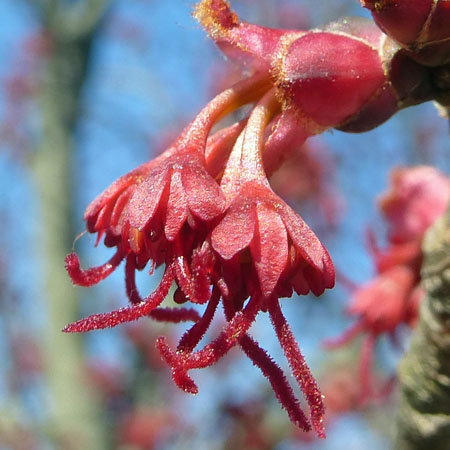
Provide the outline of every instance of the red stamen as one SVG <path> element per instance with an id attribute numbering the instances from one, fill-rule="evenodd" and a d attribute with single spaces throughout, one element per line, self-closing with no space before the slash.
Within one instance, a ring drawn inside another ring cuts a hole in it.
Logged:
<path id="1" fill-rule="evenodd" d="M 109 261 L 102 265 L 83 270 L 80 267 L 80 261 L 78 255 L 75 253 L 68 254 L 65 259 L 65 267 L 73 283 L 80 286 L 89 287 L 98 283 L 111 274 L 121 262 L 125 256 L 121 249 L 119 248 Z"/>
<path id="2" fill-rule="evenodd" d="M 260 347 L 247 333 L 239 341 L 241 348 L 252 361 L 254 365 L 258 367 L 266 378 L 268 379 L 280 404 L 285 408 L 292 422 L 305 431 L 311 431 L 311 426 L 300 407 L 299 401 L 295 396 L 283 372 L 277 364 L 272 359 L 265 350 Z"/>
<path id="3" fill-rule="evenodd" d="M 279 341 L 294 375 L 310 407 L 310 414 L 313 427 L 320 438 L 325 438 L 323 419 L 325 411 L 325 407 L 322 396 L 317 384 L 308 367 L 297 343 L 291 329 L 282 313 L 277 297 L 272 297 L 267 301 L 270 317 Z"/>
<path id="4" fill-rule="evenodd" d="M 136 262 L 136 258 L 134 254 L 129 254 L 126 259 L 125 272 L 125 277 L 126 291 L 129 301 L 133 304 L 140 304 L 143 300 L 138 291 L 135 281 Z"/>
<path id="5" fill-rule="evenodd" d="M 179 370 L 181 356 L 174 353 L 167 344 L 164 337 L 160 337 L 157 339 L 156 346 L 160 353 L 162 358 L 166 361 L 166 363 L 172 367 L 172 378 L 176 385 L 182 390 L 187 393 L 196 394 L 198 393 L 198 388 L 194 381 L 188 376 L 186 371 L 182 370 Z"/>
<path id="6" fill-rule="evenodd" d="M 164 322 L 176 323 L 187 322 L 196 322 L 200 320 L 200 315 L 195 309 L 191 308 L 173 308 L 167 307 L 163 308 L 157 308 L 151 311 L 148 316 L 157 321 Z"/>
<path id="7" fill-rule="evenodd" d="M 85 332 L 110 327 L 114 327 L 119 324 L 136 320 L 148 314 L 158 306 L 159 306 L 167 295 L 173 280 L 172 272 L 169 265 L 166 270 L 158 287 L 142 302 L 128 307 L 122 308 L 106 313 L 95 314 L 68 325 L 62 331 L 68 333 L 75 332 Z"/>
<path id="8" fill-rule="evenodd" d="M 174 273 L 178 284 L 190 301 L 197 303 L 202 304 L 208 301 L 210 297 L 209 285 L 202 284 L 201 281 L 205 282 L 204 277 L 194 277 L 184 256 L 180 255 L 175 258 L 173 262 Z"/>
<path id="9" fill-rule="evenodd" d="M 202 317 L 182 336 L 177 347 L 177 352 L 182 352 L 186 353 L 192 351 L 200 341 L 205 334 L 211 323 L 218 305 L 220 297 L 220 293 L 218 289 L 214 289 L 212 293 L 211 298 Z"/>
<path id="10" fill-rule="evenodd" d="M 157 346 L 163 358 L 172 368 L 172 376 L 175 383 L 183 390 L 190 393 L 197 393 L 198 389 L 194 382 L 187 373 L 190 369 L 207 367 L 214 364 L 231 349 L 248 330 L 254 321 L 259 308 L 260 297 L 252 297 L 244 310 L 237 312 L 217 338 L 201 350 L 193 353 L 173 352 L 166 343 L 164 337 L 157 338 Z"/>

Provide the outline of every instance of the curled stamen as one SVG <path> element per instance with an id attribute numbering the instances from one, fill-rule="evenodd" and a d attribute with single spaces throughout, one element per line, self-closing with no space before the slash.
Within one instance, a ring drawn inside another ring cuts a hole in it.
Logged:
<path id="1" fill-rule="evenodd" d="M 84 270 L 81 270 L 79 256 L 75 253 L 71 253 L 66 256 L 65 261 L 65 267 L 73 283 L 80 286 L 89 287 L 98 283 L 111 274 L 121 262 L 125 256 L 120 247 L 117 251 L 105 264 Z"/>
<path id="2" fill-rule="evenodd" d="M 110 327 L 114 327 L 122 323 L 133 321 L 148 314 L 153 310 L 158 307 L 167 295 L 173 280 L 172 270 L 169 265 L 166 269 L 159 285 L 145 300 L 137 304 L 122 308 L 106 313 L 95 314 L 68 325 L 62 331 L 68 333 L 77 332 L 85 332 Z"/>

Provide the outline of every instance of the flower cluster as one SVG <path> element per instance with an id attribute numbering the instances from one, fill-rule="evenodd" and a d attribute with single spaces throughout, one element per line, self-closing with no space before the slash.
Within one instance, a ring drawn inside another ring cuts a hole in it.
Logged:
<path id="1" fill-rule="evenodd" d="M 341 337 L 326 342 L 328 347 L 338 347 L 346 344 L 360 334 L 365 334 L 361 349 L 359 368 L 361 380 L 361 395 L 360 402 L 364 403 L 371 398 L 381 396 L 375 390 L 372 378 L 373 355 L 376 342 L 380 335 L 386 334 L 397 344 L 397 334 L 402 324 L 412 328 L 417 323 L 419 304 L 423 297 L 423 291 L 420 285 L 420 270 L 422 259 L 421 245 L 426 231 L 445 210 L 450 200 L 450 179 L 432 167 L 421 166 L 412 168 L 404 168 L 393 170 L 390 189 L 380 198 L 380 207 L 388 226 L 388 247 L 384 249 L 379 248 L 372 233 L 369 234 L 369 242 L 376 270 L 376 274 L 374 278 L 362 286 L 357 288 L 347 311 L 349 315 L 357 317 L 356 321 Z M 388 392 L 384 386 L 380 392 Z M 386 386 L 391 384 L 389 379 Z"/>
<path id="2" fill-rule="evenodd" d="M 108 313 L 96 314 L 68 325 L 64 332 L 81 332 L 110 327 L 145 316 L 169 322 L 194 321 L 193 325 L 182 337 L 175 350 L 162 337 L 157 340 L 157 346 L 164 360 L 170 365 L 175 383 L 186 392 L 197 393 L 197 388 L 189 371 L 213 365 L 237 344 L 269 380 L 277 396 L 293 423 L 305 430 L 313 429 L 323 438 L 323 399 L 280 308 L 279 298 L 312 292 L 317 295 L 334 285 L 334 269 L 329 254 L 309 227 L 272 189 L 267 178 L 309 137 L 332 127 L 350 131 L 364 131 L 380 124 L 402 107 L 431 99 L 434 93 L 425 69 L 413 60 L 397 56 L 385 43 L 385 36 L 374 24 L 360 20 L 336 22 L 320 30 L 302 31 L 270 29 L 241 21 L 224 0 L 203 0 L 195 8 L 194 15 L 222 51 L 253 74 L 217 95 L 186 128 L 170 147 L 158 157 L 117 180 L 88 206 L 84 216 L 88 231 L 104 239 L 104 245 L 117 249 L 111 259 L 101 266 L 82 270 L 77 254 L 67 255 L 66 266 L 73 283 L 89 287 L 106 278 L 125 260 L 125 282 L 130 305 Z M 306 417 L 283 372 L 248 333 L 259 311 L 267 311 L 296 381 L 302 390 L 310 408 L 310 419 Z M 139 295 L 134 272 L 150 267 L 150 271 L 159 266 L 166 267 L 159 286 L 144 298 Z M 221 301 L 228 322 L 218 337 L 201 349 L 196 349 L 209 326 Z M 244 119 L 214 133 L 212 129 L 221 119 L 246 104 L 256 104 Z M 202 317 L 190 307 L 169 308 L 160 306 L 174 281 L 177 287 L 173 297 L 177 304 L 206 304 Z"/>

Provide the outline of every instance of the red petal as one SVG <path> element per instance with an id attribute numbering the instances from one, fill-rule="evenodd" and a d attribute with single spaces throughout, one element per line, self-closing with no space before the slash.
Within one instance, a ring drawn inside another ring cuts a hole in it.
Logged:
<path id="1" fill-rule="evenodd" d="M 250 245 L 254 235 L 256 223 L 256 218 L 255 205 L 244 200 L 239 206 L 231 206 L 226 215 L 218 225 L 212 232 L 211 241 L 213 247 L 219 254 L 223 258 L 228 260 L 242 250 Z"/>
<path id="2" fill-rule="evenodd" d="M 103 206 L 108 202 L 114 201 L 123 191 L 150 170 L 153 164 L 153 160 L 138 167 L 129 173 L 121 177 L 114 182 L 93 201 L 90 204 L 87 208 L 84 215 L 84 219 L 87 220 L 98 213 Z"/>
<path id="3" fill-rule="evenodd" d="M 112 230 L 114 234 L 120 235 L 121 230 L 121 226 L 125 210 L 126 205 L 127 205 L 132 193 L 131 189 L 128 189 L 122 193 L 116 201 L 114 207 L 111 217 L 110 224 Z"/>
<path id="4" fill-rule="evenodd" d="M 334 267 L 330 257 L 327 251 L 316 236 L 299 215 L 298 215 L 289 207 L 285 204 L 279 206 L 278 211 L 281 216 L 296 249 L 304 259 L 322 274 L 323 278 L 323 288 L 330 288 L 334 286 L 335 276 Z"/>
<path id="5" fill-rule="evenodd" d="M 187 205 L 186 196 L 181 181 L 181 175 L 179 170 L 174 170 L 171 177 L 170 186 L 170 190 L 166 214 L 165 233 L 167 240 L 172 241 L 175 239 L 187 218 Z"/>
<path id="6" fill-rule="evenodd" d="M 281 37 L 289 31 L 268 28 L 251 24 L 244 22 L 240 22 L 237 16 L 230 8 L 229 3 L 223 0 L 203 0 L 195 8 L 194 15 L 197 19 L 204 27 L 214 41 L 227 56 L 245 66 L 251 65 L 254 70 L 270 70 L 270 64 L 274 56 Z"/>
<path id="7" fill-rule="evenodd" d="M 164 166 L 155 168 L 141 184 L 137 187 L 130 200 L 128 211 L 128 216 L 131 228 L 137 228 L 141 231 L 154 216 L 158 207 L 165 188 L 169 181 L 170 177 L 170 166 L 164 163 Z"/>
<path id="8" fill-rule="evenodd" d="M 100 211 L 97 217 L 97 219 L 94 226 L 95 231 L 99 231 L 107 229 L 110 225 L 110 221 L 113 210 L 115 203 L 113 202 L 107 202 Z"/>
<path id="9" fill-rule="evenodd" d="M 225 208 L 225 199 L 219 185 L 206 171 L 200 164 L 192 164 L 183 168 L 181 176 L 184 189 L 186 193 L 189 208 L 194 215 L 205 221 L 209 221 L 215 218 L 223 212 Z"/>
<path id="10" fill-rule="evenodd" d="M 264 297 L 268 297 L 273 292 L 282 272 L 286 267 L 288 256 L 288 242 L 286 228 L 278 213 L 271 207 L 262 202 L 257 204 L 256 208 L 257 220 L 257 225 L 254 238 L 250 245 L 251 255 L 258 274 L 259 281 L 261 285 L 261 291 Z"/>

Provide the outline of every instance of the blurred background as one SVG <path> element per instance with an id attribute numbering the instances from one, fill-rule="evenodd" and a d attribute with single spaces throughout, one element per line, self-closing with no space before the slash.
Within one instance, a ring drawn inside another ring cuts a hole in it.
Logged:
<path id="1" fill-rule="evenodd" d="M 82 218 L 86 205 L 115 179 L 163 150 L 211 97 L 241 76 L 236 68 L 229 66 L 190 15 L 193 2 L 172 0 L 0 0 L 0 196 L 0 408 L 0 449 L 123 449 L 250 449 L 373 450 L 389 448 L 395 407 L 395 393 L 362 406 L 357 402 L 359 341 L 338 350 L 325 351 L 322 340 L 338 335 L 353 322 L 343 314 L 353 285 L 369 280 L 374 271 L 365 236 L 369 224 L 382 243 L 386 232 L 375 198 L 387 187 L 390 170 L 396 166 L 430 164 L 450 173 L 448 124 L 430 103 L 404 111 L 379 128 L 359 136 L 333 131 L 310 140 L 291 163 L 273 177 L 274 190 L 296 208 L 325 243 L 339 271 L 338 286 L 318 299 L 311 297 L 285 299 L 281 303 L 308 362 L 327 400 L 327 440 L 321 441 L 294 428 L 276 400 L 268 382 L 236 348 L 215 367 L 194 374 L 201 392 L 194 397 L 177 390 L 155 348 L 155 338 L 162 334 L 176 342 L 186 326 L 164 325 L 146 320 L 80 336 L 60 333 L 65 324 L 92 313 L 108 311 L 126 304 L 122 268 L 98 286 L 88 289 L 73 287 L 64 269 L 64 256 L 74 248 L 80 255 L 84 268 L 105 262 L 113 251 L 94 245 L 95 239 L 87 234 L 75 239 L 85 228 Z M 309 29 L 347 15 L 367 15 L 356 0 L 317 1 L 313 0 L 233 0 L 231 5 L 248 21 L 275 27 Z M 261 314 L 251 332 L 283 367 L 287 368 L 268 318 Z M 392 375 L 401 352 L 382 339 L 376 348 L 376 376 L 387 378 Z M 138 280 L 143 292 L 153 289 L 160 277 L 158 270 L 153 278 L 144 273 Z M 220 318 L 211 333 L 217 333 L 221 325 Z"/>

